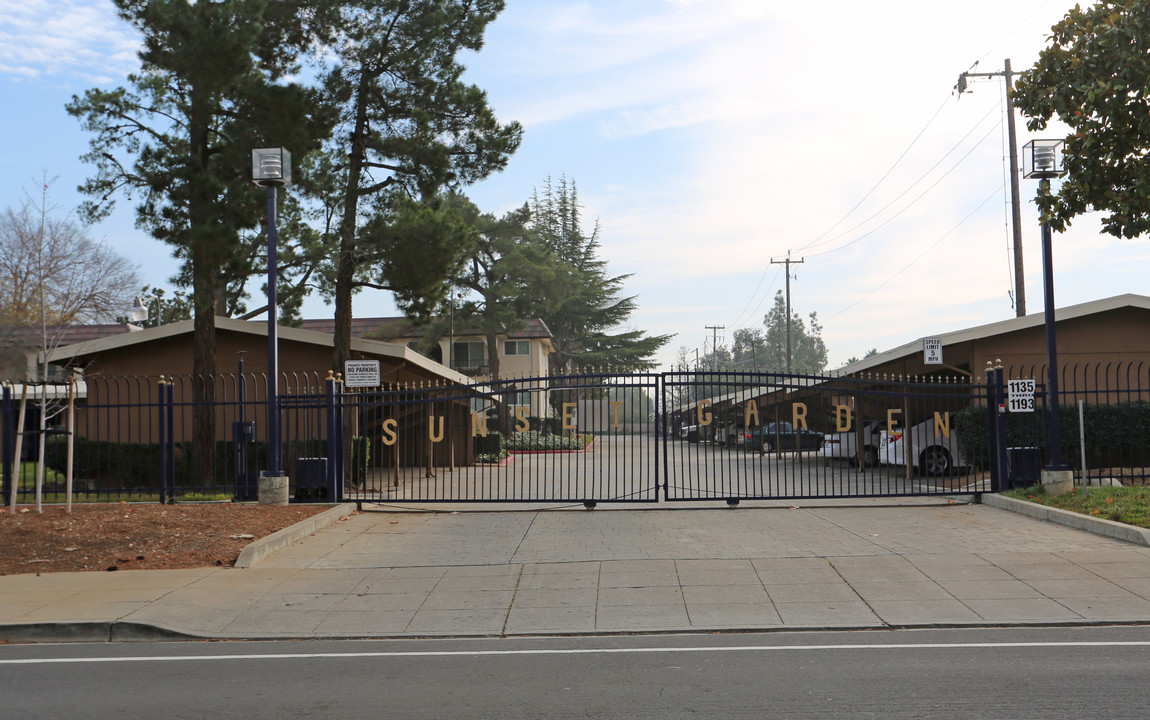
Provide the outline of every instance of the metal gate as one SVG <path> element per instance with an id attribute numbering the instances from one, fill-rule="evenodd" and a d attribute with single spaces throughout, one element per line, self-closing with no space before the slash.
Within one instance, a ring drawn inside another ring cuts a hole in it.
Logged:
<path id="1" fill-rule="evenodd" d="M 663 376 L 663 401 L 675 440 L 664 445 L 664 496 L 666 500 L 843 498 L 970 494 L 991 490 L 991 477 L 981 459 L 986 449 L 987 388 L 960 378 L 922 380 L 884 376 L 871 378 L 737 373 L 672 373 Z"/>
<path id="2" fill-rule="evenodd" d="M 779 499 L 969 494 L 992 490 L 988 463 L 980 460 L 987 450 L 987 388 L 961 379 L 923 381 L 891 378 L 846 378 L 758 373 L 587 374 L 515 379 L 471 385 L 396 386 L 344 391 L 334 409 L 344 464 L 340 497 L 347 501 L 386 503 L 468 502 L 649 503 L 658 501 Z"/>

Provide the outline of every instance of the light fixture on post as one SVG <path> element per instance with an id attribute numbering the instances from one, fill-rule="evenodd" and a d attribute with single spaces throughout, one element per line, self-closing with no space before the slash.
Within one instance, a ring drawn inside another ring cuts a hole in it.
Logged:
<path id="1" fill-rule="evenodd" d="M 1068 466 L 1063 463 L 1061 455 L 1060 415 L 1054 293 L 1053 282 L 1052 234 L 1049 221 L 1045 219 L 1042 224 L 1043 277 L 1044 283 L 1044 315 L 1047 352 L 1047 376 L 1046 380 L 1048 417 L 1047 428 L 1047 440 L 1049 447 L 1046 469 L 1043 480 L 1044 484 L 1068 482 L 1072 488 L 1073 478 Z M 1050 179 L 1066 175 L 1063 163 L 1064 140 L 1034 140 L 1023 146 L 1024 178 L 1040 180 L 1040 195 L 1046 193 Z M 1071 476 L 1060 475 L 1048 477 L 1048 473 L 1064 473 Z"/>
<path id="2" fill-rule="evenodd" d="M 154 301 L 155 305 L 155 312 L 152 326 L 157 327 L 161 324 L 160 299 L 159 295 L 150 295 L 146 296 L 136 296 L 129 311 L 129 316 L 132 323 L 142 325 L 147 322 L 151 315 L 148 308 L 148 301 Z"/>
<path id="3" fill-rule="evenodd" d="M 133 324 L 141 324 L 146 322 L 149 316 L 149 312 L 147 307 L 142 300 L 140 296 L 136 296 L 129 311 L 129 315 Z"/>
<path id="4" fill-rule="evenodd" d="M 288 480 L 281 467 L 278 391 L 278 316 L 276 285 L 278 271 L 276 243 L 277 188 L 291 183 L 291 154 L 283 148 L 266 148 L 252 150 L 252 167 L 253 181 L 256 185 L 267 188 L 267 289 L 268 309 L 267 332 L 268 411 L 267 426 L 267 468 L 261 475 L 258 489 L 260 502 L 266 504 L 287 504 Z"/>

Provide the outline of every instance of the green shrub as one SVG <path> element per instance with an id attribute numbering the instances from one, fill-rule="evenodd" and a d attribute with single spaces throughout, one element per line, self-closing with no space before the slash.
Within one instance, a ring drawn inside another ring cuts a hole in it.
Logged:
<path id="1" fill-rule="evenodd" d="M 553 434 L 545 435 L 537 431 L 529 431 L 511 434 L 506 440 L 505 447 L 512 451 L 541 451 L 582 450 L 585 445 L 585 438 L 589 440 L 590 436 L 568 436 Z"/>

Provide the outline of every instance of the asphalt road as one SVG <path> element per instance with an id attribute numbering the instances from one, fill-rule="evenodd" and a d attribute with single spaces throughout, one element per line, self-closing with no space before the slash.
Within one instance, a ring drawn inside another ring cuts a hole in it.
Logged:
<path id="1" fill-rule="evenodd" d="M 1146 718 L 1145 670 L 1150 654 L 1150 627 L 1120 627 L 890 631 L 463 640 L 47 645 L 0 647 L 0 690 L 6 718 L 26 718 L 309 718 L 745 718 Z"/>
<path id="2" fill-rule="evenodd" d="M 841 460 L 829 460 L 816 451 L 763 454 L 707 444 L 673 440 L 657 444 L 651 436 L 602 436 L 587 452 L 520 454 L 502 466 L 465 466 L 452 469 L 414 467 L 371 471 L 363 488 L 351 494 L 352 499 L 371 501 L 465 500 L 602 501 L 655 501 L 666 481 L 669 499 L 782 498 L 888 496 L 955 492 L 970 493 L 990 490 L 989 481 L 962 474 L 938 478 L 924 478 L 900 465 L 858 469 Z"/>

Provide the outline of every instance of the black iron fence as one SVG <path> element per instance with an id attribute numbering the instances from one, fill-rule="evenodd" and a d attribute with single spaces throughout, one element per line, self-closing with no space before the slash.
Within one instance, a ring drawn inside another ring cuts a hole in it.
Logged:
<path id="1" fill-rule="evenodd" d="M 255 499 L 257 472 L 265 466 L 266 376 L 237 374 L 204 379 L 196 377 L 120 377 L 88 376 L 74 383 L 6 386 L 3 392 L 3 443 L 6 459 L 4 466 L 4 495 L 7 502 L 14 487 L 18 502 L 31 502 L 38 491 L 50 502 L 69 489 L 80 500 Z M 311 394 L 323 386 L 315 376 L 293 375 L 282 378 L 283 385 Z M 298 441 L 285 449 L 285 453 L 301 452 Z M 38 468 L 42 444 L 44 465 Z"/>
<path id="2" fill-rule="evenodd" d="M 582 374 L 457 384 L 345 388 L 337 379 L 316 374 L 287 375 L 280 379 L 281 467 L 287 469 L 295 499 L 382 502 L 633 502 L 971 494 L 1035 482 L 1049 459 L 1044 368 L 1037 364 L 974 377 L 811 376 L 753 373 Z M 69 488 L 76 499 L 255 499 L 258 475 L 266 466 L 267 377 L 240 373 L 210 379 L 89 377 L 70 385 L 5 385 L 0 419 L 4 500 L 58 502 Z M 1146 483 L 1150 442 L 1150 366 L 1117 364 L 1066 366 L 1061 375 L 1061 454 L 1079 476 L 1098 482 Z M 1034 380 L 1031 411 L 1009 381 Z"/>
<path id="3" fill-rule="evenodd" d="M 1150 367 L 1146 363 L 1064 364 L 1059 375 L 1060 458 L 1074 471 L 1077 480 L 1095 484 L 1145 485 L 1150 477 Z M 1006 366 L 1001 371 L 999 442 L 1003 445 L 1011 485 L 1037 484 L 1042 469 L 1050 464 L 1052 455 L 1048 442 L 1051 413 L 1046 384 L 1046 366 L 1042 364 Z M 976 448 L 978 461 L 989 465 L 994 438 L 985 417 L 972 412 L 970 421 L 984 441 Z M 1023 389 L 1032 381 L 1035 389 L 1032 406 L 1011 400 L 1011 382 Z"/>

